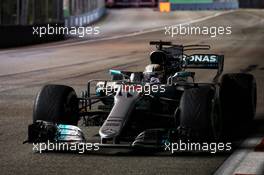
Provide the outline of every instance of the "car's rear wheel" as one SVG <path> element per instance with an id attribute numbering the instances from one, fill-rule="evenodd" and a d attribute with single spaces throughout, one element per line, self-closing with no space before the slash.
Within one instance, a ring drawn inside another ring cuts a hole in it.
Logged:
<path id="1" fill-rule="evenodd" d="M 70 86 L 58 85 L 45 85 L 38 94 L 35 100 L 33 110 L 33 122 L 35 122 L 39 120 L 56 123 L 73 125 L 77 125 L 79 117 L 78 114 L 79 109 L 77 96 L 73 88 L 69 87 Z"/>
<path id="2" fill-rule="evenodd" d="M 179 129 L 180 134 L 184 139 L 186 138 L 192 140 L 213 140 L 217 139 L 216 133 L 219 133 L 219 129 L 221 125 L 220 121 L 212 118 L 220 115 L 214 115 L 214 112 L 218 111 L 214 109 L 216 106 L 214 102 L 214 89 L 210 86 L 201 86 L 199 87 L 191 88 L 184 91 L 180 102 L 179 109 L 179 124 L 180 122 Z"/>
<path id="3" fill-rule="evenodd" d="M 223 117 L 226 130 L 229 134 L 234 134 L 240 132 L 246 128 L 251 123 L 254 118 L 256 111 L 257 96 L 256 81 L 253 75 L 245 73 L 234 73 L 230 74 L 224 74 L 221 80 L 220 97 Z"/>

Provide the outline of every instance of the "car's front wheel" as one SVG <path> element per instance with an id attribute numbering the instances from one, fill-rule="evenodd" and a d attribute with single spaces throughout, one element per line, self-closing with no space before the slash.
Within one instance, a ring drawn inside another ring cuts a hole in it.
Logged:
<path id="1" fill-rule="evenodd" d="M 33 112 L 33 121 L 34 123 L 38 120 L 62 124 L 77 125 L 79 118 L 78 114 L 79 108 L 78 103 L 78 99 L 74 89 L 68 86 L 60 85 L 45 85 L 41 90 L 37 95 L 37 96 L 34 103 Z"/>

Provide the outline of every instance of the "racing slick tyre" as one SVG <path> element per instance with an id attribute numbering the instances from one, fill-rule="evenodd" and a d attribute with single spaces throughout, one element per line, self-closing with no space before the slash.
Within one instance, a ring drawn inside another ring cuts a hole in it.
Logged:
<path id="1" fill-rule="evenodd" d="M 79 117 L 78 118 L 78 113 L 79 109 L 77 96 L 73 88 L 67 86 L 61 85 L 47 85 L 42 88 L 42 89 L 38 94 L 35 100 L 33 110 L 33 120 L 34 124 L 37 120 L 39 120 L 56 123 L 73 125 L 77 125 Z"/>
<path id="2" fill-rule="evenodd" d="M 245 73 L 234 73 L 230 74 L 224 74 L 221 80 L 220 94 L 220 98 L 224 123 L 226 130 L 229 134 L 234 134 L 238 131 L 239 133 L 247 128 L 253 120 L 256 112 L 256 108 L 257 98 L 256 99 L 257 92 L 256 85 L 256 81 L 253 75 Z"/>
<path id="3" fill-rule="evenodd" d="M 220 120 L 216 120 L 215 115 L 213 115 L 213 112 L 220 111 L 214 109 L 217 105 L 214 104 L 214 89 L 210 86 L 201 86 L 192 88 L 185 90 L 182 96 L 179 107 L 179 122 L 180 124 L 178 128 L 179 134 L 182 140 L 186 139 L 194 141 L 215 140 L 219 138 L 215 133 L 219 133 L 220 129 L 216 132 L 217 129 L 220 128 L 221 124 Z M 217 115 L 218 117 L 221 115 Z"/>

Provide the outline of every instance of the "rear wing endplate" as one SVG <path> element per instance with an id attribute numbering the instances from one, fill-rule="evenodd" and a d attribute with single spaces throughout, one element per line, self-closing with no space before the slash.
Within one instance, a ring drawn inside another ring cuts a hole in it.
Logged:
<path id="1" fill-rule="evenodd" d="M 214 79 L 215 81 L 218 80 L 219 77 L 223 71 L 224 59 L 224 55 L 210 54 L 195 54 L 191 55 L 184 55 L 183 58 L 183 63 L 182 67 L 185 68 L 192 68 L 197 69 L 195 68 L 202 69 L 217 69 L 217 73 Z"/>

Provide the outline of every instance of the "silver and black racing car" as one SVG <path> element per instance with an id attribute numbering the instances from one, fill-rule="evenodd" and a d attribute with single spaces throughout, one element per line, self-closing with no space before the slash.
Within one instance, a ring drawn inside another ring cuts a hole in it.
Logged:
<path id="1" fill-rule="evenodd" d="M 164 143 L 181 141 L 208 142 L 228 141 L 234 138 L 247 128 L 253 120 L 256 110 L 256 82 L 253 75 L 244 73 L 232 73 L 222 75 L 225 55 L 209 54 L 204 53 L 210 49 L 210 45 L 177 45 L 170 42 L 158 41 L 150 41 L 151 46 L 155 44 L 156 48 L 150 55 L 150 64 L 146 66 L 143 72 L 133 72 L 118 70 L 110 70 L 111 80 L 95 79 L 88 81 L 86 90 L 78 97 L 74 89 L 68 86 L 50 84 L 43 87 L 36 97 L 33 109 L 33 123 L 28 128 L 28 142 L 33 143 L 51 142 L 84 143 L 91 139 L 85 137 L 82 131 L 78 126 L 99 126 L 99 130 L 96 136 L 101 147 L 117 147 L 126 146 L 133 149 L 142 148 L 162 148 Z M 211 69 L 215 75 L 211 83 L 196 83 L 194 69 Z"/>

